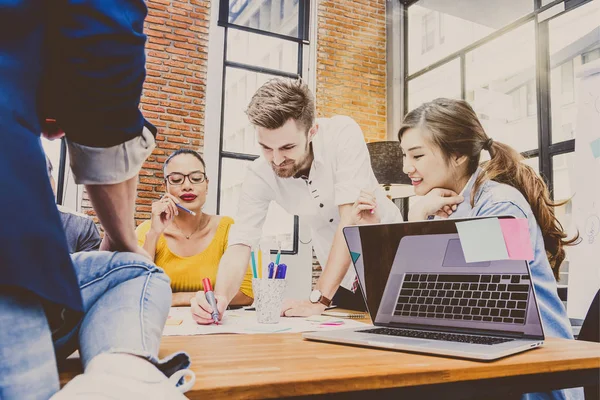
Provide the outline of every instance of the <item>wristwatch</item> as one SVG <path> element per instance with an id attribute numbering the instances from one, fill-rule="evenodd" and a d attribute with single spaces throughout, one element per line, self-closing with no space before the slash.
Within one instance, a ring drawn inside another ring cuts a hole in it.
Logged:
<path id="1" fill-rule="evenodd" d="M 318 289 L 314 289 L 310 294 L 309 299 L 312 304 L 320 303 L 327 307 L 331 305 L 332 300 L 322 295 L 322 294 Z"/>

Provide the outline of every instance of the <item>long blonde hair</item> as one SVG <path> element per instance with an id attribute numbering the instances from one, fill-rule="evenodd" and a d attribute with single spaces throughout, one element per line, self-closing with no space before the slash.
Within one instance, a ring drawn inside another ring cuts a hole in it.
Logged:
<path id="1" fill-rule="evenodd" d="M 421 127 L 431 134 L 431 140 L 441 151 L 447 161 L 453 156 L 468 156 L 467 173 L 472 175 L 480 165 L 481 151 L 486 149 L 492 158 L 481 166 L 483 171 L 475 181 L 470 200 L 471 206 L 474 206 L 475 195 L 485 181 L 490 180 L 509 185 L 519 190 L 528 202 L 541 229 L 547 256 L 555 277 L 558 279 L 559 269 L 565 257 L 564 247 L 578 243 L 579 234 L 569 240 L 562 226 L 556 217 L 554 208 L 567 202 L 556 203 L 551 200 L 548 188 L 543 179 L 529 166 L 522 162 L 524 158 L 515 149 L 503 143 L 497 142 L 488 137 L 475 112 L 466 101 L 442 98 L 438 98 L 422 105 L 406 115 L 398 135 L 399 141 L 408 129 Z"/>

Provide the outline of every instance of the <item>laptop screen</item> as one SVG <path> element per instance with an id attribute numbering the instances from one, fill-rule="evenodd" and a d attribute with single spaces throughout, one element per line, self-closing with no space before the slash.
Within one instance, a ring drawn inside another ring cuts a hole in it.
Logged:
<path id="1" fill-rule="evenodd" d="M 468 219 L 455 219 L 389 224 L 344 227 L 344 233 L 360 283 L 360 287 L 372 319 L 376 325 L 391 326 L 404 326 L 408 325 L 438 327 L 442 329 L 492 331 L 539 337 L 544 337 L 527 261 L 503 260 L 466 263 L 455 224 Z"/>

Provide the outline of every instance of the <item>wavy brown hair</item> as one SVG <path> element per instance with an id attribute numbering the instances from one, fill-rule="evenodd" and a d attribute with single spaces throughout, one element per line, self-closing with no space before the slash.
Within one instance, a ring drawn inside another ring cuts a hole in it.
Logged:
<path id="1" fill-rule="evenodd" d="M 509 185 L 520 191 L 530 205 L 537 222 L 541 229 L 547 256 L 555 277 L 558 279 L 559 269 L 565 257 L 564 246 L 575 245 L 579 238 L 579 234 L 569 240 L 562 226 L 556 217 L 554 208 L 563 205 L 568 201 L 556 203 L 551 200 L 548 188 L 543 179 L 529 166 L 524 163 L 522 155 L 514 149 L 506 144 L 494 141 L 488 137 L 475 112 L 466 101 L 442 98 L 438 98 L 422 105 L 406 115 L 398 135 L 400 141 L 404 132 L 411 128 L 422 128 L 430 134 L 430 140 L 439 148 L 447 162 L 453 156 L 468 156 L 467 172 L 471 176 L 480 165 L 481 150 L 487 150 L 490 154 L 490 160 L 481 165 L 483 172 L 475 181 L 470 200 L 473 207 L 475 195 L 485 181 L 490 180 Z"/>

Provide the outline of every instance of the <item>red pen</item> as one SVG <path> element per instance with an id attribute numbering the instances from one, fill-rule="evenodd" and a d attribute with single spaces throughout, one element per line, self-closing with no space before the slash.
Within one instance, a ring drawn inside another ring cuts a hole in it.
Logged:
<path id="1" fill-rule="evenodd" d="M 217 307 L 216 299 L 212 288 L 211 283 L 209 278 L 205 278 L 202 280 L 205 293 L 206 299 L 213 309 L 212 316 L 215 324 L 219 325 L 219 313 Z"/>

